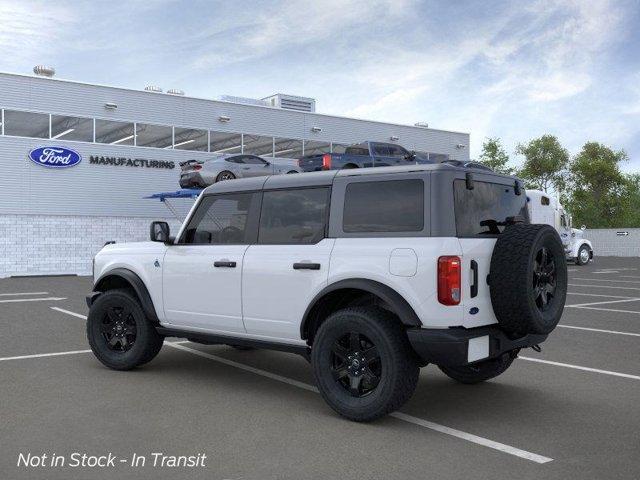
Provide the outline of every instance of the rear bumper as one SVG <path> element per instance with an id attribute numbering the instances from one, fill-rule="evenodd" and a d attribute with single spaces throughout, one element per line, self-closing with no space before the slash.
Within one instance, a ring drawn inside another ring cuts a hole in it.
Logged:
<path id="1" fill-rule="evenodd" d="M 409 340 L 414 350 L 424 362 L 445 366 L 461 366 L 497 357 L 506 352 L 539 344 L 546 340 L 547 335 L 529 334 L 517 339 L 511 339 L 496 325 L 467 329 L 462 328 L 444 329 L 432 329 L 416 328 L 407 330 Z"/>
<path id="2" fill-rule="evenodd" d="M 202 187 L 207 186 L 204 181 L 200 173 L 196 172 L 187 173 L 181 174 L 179 182 L 181 188 Z"/>

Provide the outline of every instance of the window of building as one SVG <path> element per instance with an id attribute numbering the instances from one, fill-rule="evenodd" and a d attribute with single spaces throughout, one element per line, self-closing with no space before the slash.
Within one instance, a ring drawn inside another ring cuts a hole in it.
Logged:
<path id="1" fill-rule="evenodd" d="M 174 149 L 198 151 L 208 151 L 208 132 L 205 130 L 192 129 L 175 127 L 174 132 Z"/>
<path id="2" fill-rule="evenodd" d="M 45 114 L 10 110 L 4 110 L 4 134 L 6 135 L 39 138 L 49 138 L 49 115 Z"/>
<path id="3" fill-rule="evenodd" d="M 357 182 L 351 183 L 347 186 L 345 195 L 343 219 L 343 231 L 348 233 L 367 232 L 411 232 L 422 231 L 424 227 L 424 182 L 419 179 L 367 182 Z"/>
<path id="4" fill-rule="evenodd" d="M 191 218 L 180 243 L 189 244 L 242 244 L 251 243 L 249 237 L 251 233 L 248 228 L 249 213 L 255 194 L 251 193 L 234 193 L 234 194 L 212 195 L 204 198 Z"/>
<path id="5" fill-rule="evenodd" d="M 306 188 L 300 189 L 273 191 L 267 191 L 263 193 L 262 209 L 260 221 L 258 244 L 315 244 L 325 236 L 329 198 L 329 188 Z"/>
<path id="6" fill-rule="evenodd" d="M 273 137 L 244 134 L 243 137 L 244 146 L 243 153 L 269 157 L 273 156 Z"/>
<path id="7" fill-rule="evenodd" d="M 280 138 L 276 137 L 274 140 L 274 156 L 284 158 L 298 158 L 302 157 L 303 153 L 303 141 L 294 139 Z"/>
<path id="8" fill-rule="evenodd" d="M 163 148 L 171 148 L 173 140 L 173 131 L 172 127 L 158 125 L 137 123 L 136 126 L 136 146 Z"/>
<path id="9" fill-rule="evenodd" d="M 54 139 L 89 142 L 93 142 L 93 119 L 68 116 L 52 115 L 51 120 L 51 138 Z"/>
<path id="10" fill-rule="evenodd" d="M 210 152 L 214 153 L 229 154 L 237 154 L 242 153 L 242 135 L 240 134 L 224 132 L 220 132 L 210 131 Z"/>
<path id="11" fill-rule="evenodd" d="M 98 143 L 125 145 L 134 145 L 134 123 L 106 120 L 96 119 L 95 126 L 95 141 Z"/>
<path id="12" fill-rule="evenodd" d="M 326 142 L 306 140 L 304 143 L 304 156 L 313 155 L 317 155 L 327 153 L 331 153 L 331 142 Z"/>

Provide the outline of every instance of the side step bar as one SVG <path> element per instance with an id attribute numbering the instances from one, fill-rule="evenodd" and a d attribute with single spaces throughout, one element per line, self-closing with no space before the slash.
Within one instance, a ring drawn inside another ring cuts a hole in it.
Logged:
<path id="1" fill-rule="evenodd" d="M 181 330 L 162 327 L 156 327 L 157 332 L 164 337 L 170 337 L 185 338 L 191 342 L 209 345 L 222 344 L 280 351 L 298 354 L 309 360 L 310 358 L 310 348 L 305 345 L 294 345 L 268 341 L 236 337 L 198 332 L 192 332 Z"/>

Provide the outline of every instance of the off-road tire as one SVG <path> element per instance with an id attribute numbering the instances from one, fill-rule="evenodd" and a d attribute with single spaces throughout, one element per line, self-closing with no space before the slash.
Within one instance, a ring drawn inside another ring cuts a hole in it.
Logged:
<path id="1" fill-rule="evenodd" d="M 155 328 L 146 317 L 137 299 L 130 291 L 123 289 L 116 289 L 105 292 L 98 297 L 91 306 L 87 320 L 87 337 L 92 351 L 99 361 L 109 368 L 117 370 L 129 370 L 147 363 L 153 359 L 159 352 L 165 338 L 158 334 Z M 131 318 L 135 321 L 136 337 L 130 349 L 126 351 L 115 351 L 109 348 L 107 340 L 101 331 L 101 326 L 107 316 L 107 309 L 114 306 L 125 308 L 131 312 Z"/>
<path id="2" fill-rule="evenodd" d="M 476 363 L 471 365 L 452 367 L 439 366 L 438 368 L 446 375 L 454 380 L 464 384 L 475 384 L 497 377 L 508 369 L 511 365 L 515 357 L 509 353 L 505 353 L 499 357 Z"/>
<path id="3" fill-rule="evenodd" d="M 586 261 L 581 261 L 581 253 L 586 250 L 587 252 L 591 251 L 587 245 L 583 245 L 579 248 L 575 261 L 575 263 L 580 266 L 583 266 L 588 264 L 590 260 L 590 256 Z"/>
<path id="4" fill-rule="evenodd" d="M 555 229 L 548 225 L 519 223 L 506 227 L 497 239 L 491 259 L 489 283 L 492 306 L 497 319 L 503 330 L 515 337 L 530 333 L 537 334 L 548 334 L 555 328 L 561 317 L 566 299 L 567 285 L 567 271 L 566 258 L 561 240 Z M 554 292 L 546 306 L 540 307 L 535 303 L 537 298 L 534 271 L 541 262 L 535 262 L 543 247 L 553 260 L 555 280 Z"/>
<path id="5" fill-rule="evenodd" d="M 311 352 L 311 362 L 316 382 L 322 396 L 329 406 L 342 416 L 355 421 L 370 421 L 383 416 L 398 409 L 412 396 L 418 381 L 419 369 L 416 357 L 409 343 L 406 333 L 397 318 L 387 311 L 380 308 L 367 306 L 346 308 L 333 313 L 322 323 L 315 337 Z M 346 388 L 332 377 L 332 356 L 335 342 L 354 331 L 370 340 L 377 350 L 380 371 L 379 382 L 373 390 L 361 397 L 352 396 Z"/>

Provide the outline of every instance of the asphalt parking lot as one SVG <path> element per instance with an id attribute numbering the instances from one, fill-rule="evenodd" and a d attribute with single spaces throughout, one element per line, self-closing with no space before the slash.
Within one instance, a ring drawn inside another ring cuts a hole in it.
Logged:
<path id="1" fill-rule="evenodd" d="M 92 288 L 89 277 L 9 278 L 0 281 L 0 479 L 176 478 L 213 479 L 395 478 L 474 479 L 521 478 L 640 479 L 640 258 L 600 258 L 587 267 L 569 266 L 570 283 L 567 307 L 559 326 L 539 353 L 527 349 L 504 375 L 481 385 L 459 385 L 431 366 L 423 369 L 415 396 L 397 415 L 369 424 L 356 424 L 337 417 L 316 393 L 310 368 L 304 359 L 291 354 L 267 351 L 238 351 L 226 346 L 203 346 L 185 342 L 165 344 L 159 356 L 147 366 L 131 372 L 108 371 L 87 350 L 83 317 L 87 311 L 83 296 Z M 109 452 L 128 460 L 134 454 L 148 457 L 144 468 L 116 462 L 114 468 L 17 467 L 19 453 L 70 455 L 76 451 L 99 456 Z M 205 467 L 152 467 L 149 462 L 153 451 L 171 455 L 207 455 Z"/>

